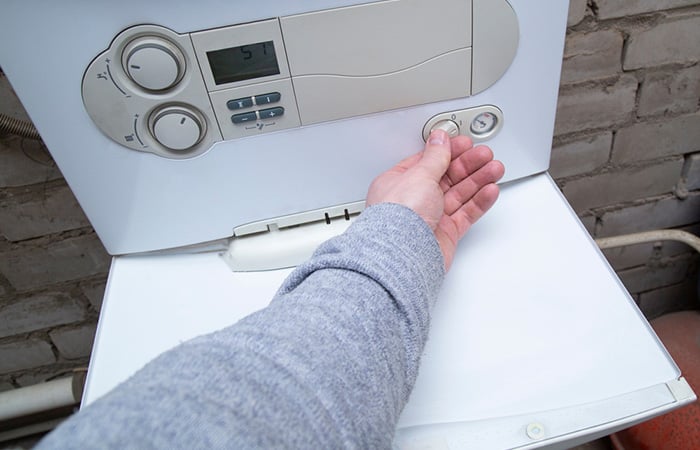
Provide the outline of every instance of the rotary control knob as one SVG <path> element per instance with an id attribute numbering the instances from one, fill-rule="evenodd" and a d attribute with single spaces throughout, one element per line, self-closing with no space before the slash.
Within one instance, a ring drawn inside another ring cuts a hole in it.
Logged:
<path id="1" fill-rule="evenodd" d="M 134 39 L 126 46 L 122 54 L 122 64 L 125 71 L 131 80 L 139 86 L 147 90 L 156 92 L 166 90 L 173 87 L 181 80 L 186 68 L 184 55 L 176 45 L 164 38 L 152 36 L 145 36 Z"/>
<path id="2" fill-rule="evenodd" d="M 189 150 L 199 143 L 206 132 L 206 122 L 201 113 L 195 109 L 187 106 L 182 106 L 181 105 L 164 107 L 154 112 L 151 116 L 150 125 L 150 129 L 153 136 L 161 145 L 172 151 L 181 152 Z"/>
<path id="3" fill-rule="evenodd" d="M 437 123 L 431 128 L 431 132 L 435 130 L 440 129 L 446 132 L 450 138 L 457 137 L 460 133 L 460 129 L 458 125 L 455 121 L 447 119 L 449 120 L 443 120 Z"/>

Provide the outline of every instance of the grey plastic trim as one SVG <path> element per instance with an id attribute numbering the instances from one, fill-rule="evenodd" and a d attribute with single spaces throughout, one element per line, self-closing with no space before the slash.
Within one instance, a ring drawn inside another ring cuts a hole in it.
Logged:
<path id="1" fill-rule="evenodd" d="M 471 89 L 471 94 L 475 95 L 485 90 L 497 82 L 509 68 L 516 55 L 519 43 L 519 26 L 517 17 L 512 7 L 507 1 L 481 0 L 472 0 L 474 21 L 473 28 L 472 78 Z"/>
<path id="2" fill-rule="evenodd" d="M 216 142 L 222 139 L 206 88 L 200 74 L 191 42 L 188 35 L 181 35 L 163 27 L 151 25 L 140 25 L 125 30 L 115 38 L 108 49 L 96 57 L 87 68 L 83 78 L 82 87 L 83 102 L 89 115 L 102 132 L 116 142 L 128 148 L 169 158 L 178 159 L 190 158 L 205 152 Z M 154 92 L 136 84 L 125 71 L 123 54 L 135 42 L 140 42 L 145 39 L 166 42 L 168 47 L 177 49 L 178 58 L 183 57 L 182 67 L 185 73 L 179 75 L 173 86 L 165 90 Z M 203 135 L 196 145 L 185 151 L 174 151 L 160 144 L 153 135 L 149 125 L 152 113 L 173 105 L 182 106 L 202 121 Z"/>
<path id="3" fill-rule="evenodd" d="M 486 141 L 498 134 L 502 128 L 504 123 L 504 115 L 500 108 L 493 105 L 484 105 L 478 107 L 452 111 L 442 113 L 434 116 L 427 121 L 422 132 L 423 140 L 426 142 L 431 131 L 443 121 L 451 120 L 456 123 L 459 128 L 459 135 L 469 136 L 475 143 Z M 496 118 L 496 124 L 494 128 L 486 133 L 480 134 L 476 134 L 471 131 L 471 122 L 478 116 L 484 113 L 488 113 L 493 114 Z"/>

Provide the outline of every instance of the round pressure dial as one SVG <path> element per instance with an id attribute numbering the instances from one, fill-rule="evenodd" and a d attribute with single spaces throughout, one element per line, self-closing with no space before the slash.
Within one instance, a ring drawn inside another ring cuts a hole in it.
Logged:
<path id="1" fill-rule="evenodd" d="M 139 86 L 149 91 L 163 91 L 175 86 L 181 79 L 185 70 L 185 59 L 178 47 L 166 39 L 153 36 L 145 36 L 134 39 L 123 49 L 122 64 L 125 71 L 131 80 Z"/>
<path id="2" fill-rule="evenodd" d="M 476 116 L 472 121 L 470 127 L 471 132 L 477 135 L 485 135 L 489 133 L 495 129 L 498 121 L 496 115 L 490 112 L 483 112 Z"/>
<path id="3" fill-rule="evenodd" d="M 156 111 L 151 115 L 150 126 L 151 132 L 154 138 L 162 145 L 168 149 L 179 152 L 187 151 L 198 144 L 206 132 L 206 122 L 201 114 L 193 108 L 178 105 L 166 107 Z"/>

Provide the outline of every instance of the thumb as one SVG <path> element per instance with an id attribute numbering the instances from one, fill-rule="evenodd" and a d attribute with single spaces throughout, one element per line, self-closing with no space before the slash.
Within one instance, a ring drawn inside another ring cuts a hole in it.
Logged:
<path id="1" fill-rule="evenodd" d="M 439 182 L 447 170 L 451 161 L 451 144 L 448 134 L 442 130 L 433 130 L 430 135 L 421 158 L 414 168 L 420 168 L 426 172 L 434 181 Z"/>

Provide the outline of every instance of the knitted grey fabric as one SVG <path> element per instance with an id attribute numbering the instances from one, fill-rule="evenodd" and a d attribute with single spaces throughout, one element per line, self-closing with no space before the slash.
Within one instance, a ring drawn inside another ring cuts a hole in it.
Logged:
<path id="1" fill-rule="evenodd" d="M 428 332 L 430 307 L 436 298 L 444 276 L 443 259 L 433 233 L 422 219 L 409 209 L 392 203 L 370 206 L 344 234 L 322 244 L 311 259 L 297 268 L 286 280 L 268 307 L 224 329 L 189 341 L 161 355 L 114 390 L 70 418 L 39 444 L 38 448 L 76 449 L 269 448 L 390 448 L 397 420 L 414 384 Z"/>

